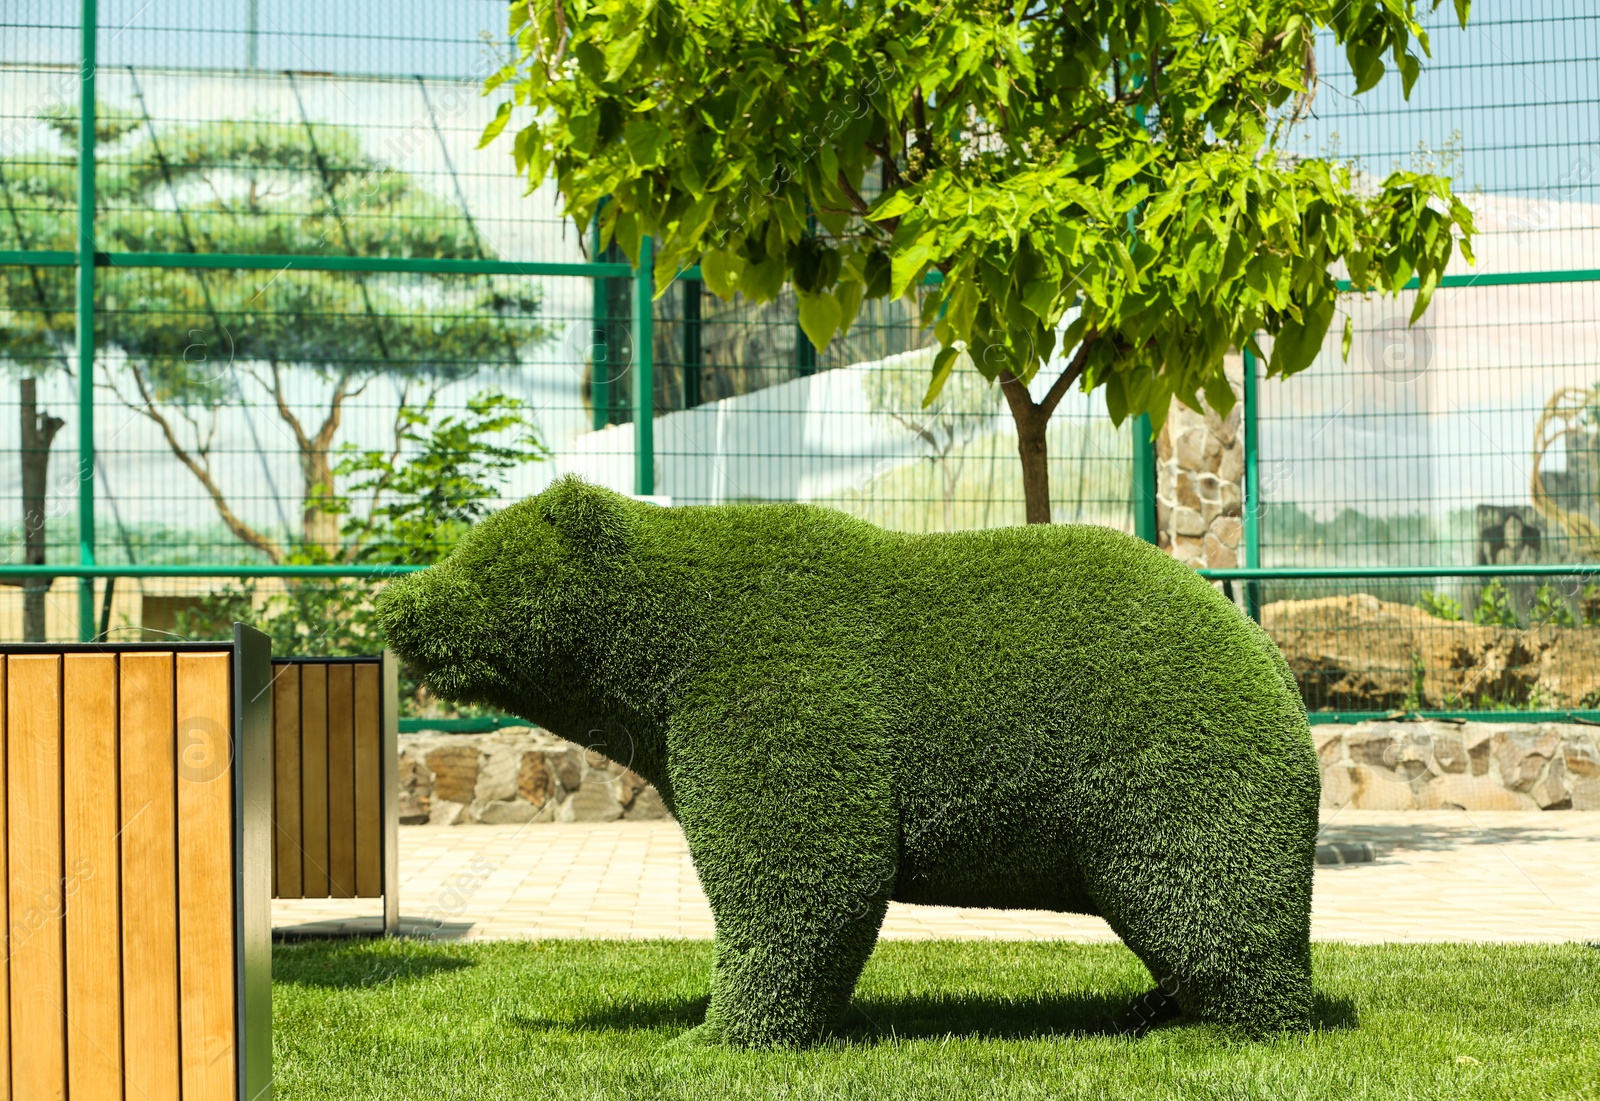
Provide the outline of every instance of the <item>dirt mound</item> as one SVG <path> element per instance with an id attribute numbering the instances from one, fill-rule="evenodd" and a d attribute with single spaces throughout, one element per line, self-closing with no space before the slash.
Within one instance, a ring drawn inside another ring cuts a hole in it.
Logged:
<path id="1" fill-rule="evenodd" d="M 1383 601 L 1367 593 L 1307 600 L 1273 602 L 1262 609 L 1262 624 L 1283 652 L 1299 684 L 1308 709 L 1389 710 L 1405 707 L 1448 710 L 1487 707 L 1592 707 L 1600 697 L 1600 629 L 1543 627 L 1523 629 L 1484 626 L 1436 618 L 1415 607 Z"/>

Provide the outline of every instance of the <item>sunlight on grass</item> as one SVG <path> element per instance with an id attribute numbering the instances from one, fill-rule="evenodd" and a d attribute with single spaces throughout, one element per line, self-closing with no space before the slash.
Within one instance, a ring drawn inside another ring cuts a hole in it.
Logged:
<path id="1" fill-rule="evenodd" d="M 275 1051 L 278 1096 L 283 1099 L 706 1098 L 1192 1097 L 1197 1098 L 1593 1098 L 1600 1093 L 1600 951 L 1585 946 L 1317 945 L 1318 1030 L 1257 1044 L 1182 1021 L 1135 1039 L 1106 1031 L 1108 1017 L 1151 984 L 1145 969 L 1121 946 L 1041 942 L 885 943 L 874 953 L 841 1031 L 817 1049 L 773 1052 L 674 1049 L 669 1042 L 701 1019 L 712 957 L 709 942 L 499 942 L 468 944 L 368 941 L 275 946 Z"/>

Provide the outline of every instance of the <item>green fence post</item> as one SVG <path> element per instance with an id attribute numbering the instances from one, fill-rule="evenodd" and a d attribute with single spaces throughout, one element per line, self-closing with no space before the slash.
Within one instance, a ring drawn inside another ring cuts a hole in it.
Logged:
<path id="1" fill-rule="evenodd" d="M 1244 436 L 1243 537 L 1244 567 L 1253 568 L 1260 567 L 1260 506 L 1257 360 L 1248 348 L 1242 352 L 1243 366 L 1243 396 L 1242 427 Z M 1259 582 L 1249 579 L 1244 586 L 1248 615 L 1257 622 L 1260 618 L 1260 603 Z"/>
<path id="2" fill-rule="evenodd" d="M 593 431 L 599 431 L 609 424 L 610 405 L 609 378 L 612 337 L 608 304 L 609 282 L 606 278 L 591 279 L 591 327 L 589 343 L 591 377 L 590 390 Z M 590 255 L 596 263 L 601 260 L 600 248 L 601 236 L 598 210 L 592 226 Z"/>
<path id="3" fill-rule="evenodd" d="M 1135 536 L 1154 545 L 1157 541 L 1156 476 L 1156 457 L 1149 414 L 1139 414 L 1131 424 L 1133 455 L 1133 499 Z"/>
<path id="4" fill-rule="evenodd" d="M 634 359 L 633 412 L 635 455 L 634 492 L 639 495 L 651 495 L 655 493 L 653 427 L 653 241 L 646 235 L 640 239 L 638 263 L 635 273 L 633 301 L 635 320 L 632 344 Z"/>
<path id="5" fill-rule="evenodd" d="M 682 299 L 682 349 L 685 409 L 701 405 L 703 400 L 702 385 L 703 359 L 702 334 L 702 306 L 703 284 L 700 279 L 681 279 L 680 284 Z"/>
<path id="6" fill-rule="evenodd" d="M 78 480 L 78 507 L 79 562 L 84 565 L 95 564 L 95 447 L 94 443 L 95 247 L 95 165 L 96 151 L 95 82 L 97 62 L 97 0 L 81 0 L 81 64 L 78 179 L 78 227 L 76 257 L 76 336 L 78 356 Z M 95 586 L 93 578 L 84 577 L 79 582 L 79 635 L 81 641 L 92 641 L 96 634 L 94 607 Z"/>

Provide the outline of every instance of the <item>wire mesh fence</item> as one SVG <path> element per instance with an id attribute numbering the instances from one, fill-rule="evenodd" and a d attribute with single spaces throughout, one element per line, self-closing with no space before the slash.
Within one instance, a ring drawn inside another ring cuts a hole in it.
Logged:
<path id="1" fill-rule="evenodd" d="M 504 147 L 477 148 L 490 108 L 476 88 L 507 54 L 501 4 L 238 2 L 100 0 L 95 38 L 92 377 L 84 386 L 77 306 L 81 77 L 81 0 L 19 0 L 0 20 L 0 512 L 10 565 L 96 562 L 109 568 L 397 563 L 387 534 L 405 521 L 406 481 L 466 466 L 472 488 L 435 540 L 438 551 L 473 517 L 569 473 L 681 503 L 814 501 L 899 530 L 940 531 L 1023 521 L 1015 436 L 1000 396 L 969 371 L 923 408 L 933 348 L 917 302 L 869 302 L 850 332 L 819 353 L 800 332 L 792 299 L 721 302 L 689 270 L 640 315 L 639 281 L 616 250 L 598 256 L 546 186 L 527 195 Z M 1598 15 L 1569 0 L 1538 0 L 1455 29 L 1444 9 L 1429 18 L 1434 57 L 1408 104 L 1389 83 L 1357 99 L 1332 56 L 1299 144 L 1379 175 L 1396 165 L 1451 173 L 1480 221 L 1477 268 L 1459 268 L 1419 325 L 1406 325 L 1411 301 L 1347 300 L 1356 332 L 1348 360 L 1334 335 L 1314 368 L 1286 383 L 1260 381 L 1249 411 L 1245 567 L 1574 566 L 1600 560 L 1600 345 L 1595 329 Z M 1596 706 L 1598 696 L 1542 669 L 1581 648 L 1595 598 L 1582 574 L 1518 578 L 1267 579 L 1235 572 L 1231 586 L 1287 651 L 1313 708 Z M 208 631 L 240 609 L 277 621 L 282 645 L 312 653 L 375 643 L 362 624 L 371 582 L 358 579 L 137 577 L 49 582 L 12 575 L 0 589 L 0 631 L 5 638 Z M 1152 494 L 1131 425 L 1112 428 L 1100 398 L 1069 395 L 1048 437 L 1054 519 L 1138 530 L 1136 503 Z M 1494 654 L 1503 633 L 1559 642 L 1510 646 L 1497 667 L 1541 670 L 1489 686 L 1442 681 L 1449 645 Z"/>

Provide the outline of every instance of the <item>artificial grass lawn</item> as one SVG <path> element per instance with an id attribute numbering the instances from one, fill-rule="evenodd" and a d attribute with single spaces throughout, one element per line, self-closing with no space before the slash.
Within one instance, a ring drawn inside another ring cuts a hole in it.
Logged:
<path id="1" fill-rule="evenodd" d="M 1140 963 L 1122 946 L 1039 942 L 883 942 L 863 974 L 844 1027 L 820 1047 L 798 1051 L 737 1051 L 669 1046 L 703 1016 L 712 962 L 709 942 L 499 942 L 462 944 L 397 940 L 287 944 L 274 947 L 274 1038 L 278 1098 L 322 1099 L 695 1098 L 1116 1098 L 1589 1098 L 1600 1097 L 1600 950 L 1588 946 L 1315 945 L 1317 1031 L 1253 1044 L 1210 1027 L 1177 1022 L 1135 1038 L 1104 1031 L 1106 1021 L 1151 983 Z"/>

